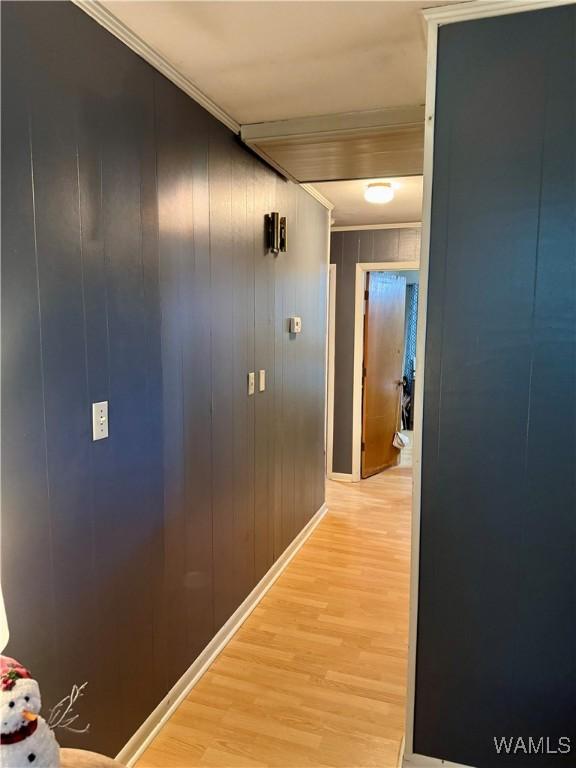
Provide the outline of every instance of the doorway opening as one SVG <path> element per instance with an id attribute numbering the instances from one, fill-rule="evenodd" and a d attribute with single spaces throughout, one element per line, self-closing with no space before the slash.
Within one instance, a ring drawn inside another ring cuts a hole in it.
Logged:
<path id="1" fill-rule="evenodd" d="M 395 447 L 406 440 L 408 449 L 412 443 L 410 434 L 403 434 L 402 405 L 407 405 L 403 384 L 404 362 L 406 355 L 406 313 L 407 279 L 414 280 L 419 272 L 419 262 L 356 263 L 356 281 L 354 327 L 353 431 L 352 436 L 353 461 L 352 466 L 353 481 L 357 481 L 399 464 L 401 460 L 401 447 Z M 410 367 L 415 369 L 415 346 Z M 370 301 L 370 279 L 375 290 Z M 409 397 L 413 404 L 413 392 Z M 407 461 L 409 453 L 403 457 Z"/>
<path id="2" fill-rule="evenodd" d="M 411 467 L 414 395 L 416 380 L 416 337 L 418 286 L 418 270 L 395 271 L 379 269 L 362 273 L 365 277 L 363 316 L 363 330 L 361 448 L 361 475 L 363 479 L 395 466 Z"/>

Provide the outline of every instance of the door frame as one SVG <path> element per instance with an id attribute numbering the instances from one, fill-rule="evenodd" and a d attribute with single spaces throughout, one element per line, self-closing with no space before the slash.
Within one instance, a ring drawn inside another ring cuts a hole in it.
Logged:
<path id="1" fill-rule="evenodd" d="M 366 284 L 366 273 L 373 272 L 420 270 L 420 260 L 408 261 L 368 262 L 356 263 L 355 278 L 354 331 L 353 407 L 352 450 L 352 482 L 357 482 L 361 480 L 361 452 L 362 430 L 362 370 L 364 350 L 364 322 L 365 304 L 364 295 Z"/>

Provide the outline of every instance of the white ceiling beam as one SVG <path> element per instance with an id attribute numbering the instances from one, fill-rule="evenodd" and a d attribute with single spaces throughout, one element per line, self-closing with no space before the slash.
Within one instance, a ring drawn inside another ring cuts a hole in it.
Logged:
<path id="1" fill-rule="evenodd" d="M 360 231 L 380 230 L 395 229 L 404 229 L 421 228 L 422 224 L 420 220 L 415 222 L 400 223 L 378 224 L 359 225 L 337 226 L 331 226 L 331 232 Z"/>
<path id="2" fill-rule="evenodd" d="M 480 19 L 523 12 L 547 9 L 556 6 L 576 4 L 576 0 L 473 0 L 469 2 L 465 2 L 426 9 L 423 14 L 427 21 L 433 21 L 439 26 L 452 23 L 470 20 Z"/>
<path id="3" fill-rule="evenodd" d="M 373 110 L 316 116 L 241 125 L 241 138 L 247 143 L 262 143 L 271 144 L 277 141 L 294 140 L 312 137 L 316 139 L 326 137 L 379 131 L 385 128 L 424 124 L 424 105 L 416 105 Z"/>

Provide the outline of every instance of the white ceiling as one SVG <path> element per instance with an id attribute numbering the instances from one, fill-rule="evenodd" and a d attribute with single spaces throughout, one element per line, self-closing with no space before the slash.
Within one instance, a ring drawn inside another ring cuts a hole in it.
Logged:
<path id="1" fill-rule="evenodd" d="M 415 0 L 366 2 L 362 0 L 317 2 L 273 0 L 233 2 L 152 0 L 103 0 L 103 5 L 240 124 L 308 116 L 423 104 L 425 89 L 425 40 L 421 8 L 447 3 Z"/>
<path id="2" fill-rule="evenodd" d="M 423 181 L 421 176 L 412 176 L 389 179 L 375 179 L 318 183 L 313 185 L 321 194 L 333 203 L 335 207 L 333 212 L 334 226 L 349 226 L 421 222 Z M 375 181 L 387 181 L 396 183 L 398 187 L 395 191 L 395 197 L 389 204 L 374 204 L 366 202 L 364 198 L 364 190 L 366 185 Z"/>
<path id="3" fill-rule="evenodd" d="M 421 9 L 446 4 L 451 0 L 323 0 L 240 0 L 100 0 L 108 10 L 234 120 L 243 124 L 398 107 L 422 105 L 425 97 L 425 30 Z M 313 186 L 335 204 L 335 226 L 369 225 L 421 221 L 422 181 L 420 176 L 400 178 L 395 200 L 383 206 L 366 203 L 362 197 L 366 180 L 317 183 Z"/>

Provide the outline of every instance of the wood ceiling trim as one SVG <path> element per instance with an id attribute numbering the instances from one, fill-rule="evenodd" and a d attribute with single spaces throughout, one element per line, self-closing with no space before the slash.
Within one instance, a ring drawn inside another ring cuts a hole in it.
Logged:
<path id="1" fill-rule="evenodd" d="M 318 182 L 366 178 L 420 175 L 423 169 L 424 109 L 417 106 L 340 115 L 335 115 L 242 126 L 241 137 L 248 146 L 287 177 L 300 182 Z"/>
<path id="2" fill-rule="evenodd" d="M 300 182 L 313 182 L 420 175 L 423 171 L 423 155 L 424 125 L 397 130 L 353 136 L 312 138 L 307 140 L 265 142 L 250 144 L 251 148 L 286 175 Z"/>

